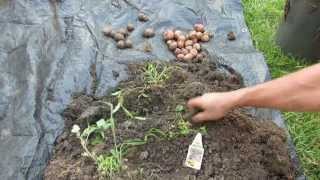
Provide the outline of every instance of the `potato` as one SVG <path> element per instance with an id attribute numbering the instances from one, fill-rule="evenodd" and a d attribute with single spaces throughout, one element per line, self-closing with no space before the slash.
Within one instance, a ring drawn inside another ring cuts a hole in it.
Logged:
<path id="1" fill-rule="evenodd" d="M 125 36 L 121 33 L 117 32 L 116 34 L 115 32 L 114 39 L 117 41 L 124 40 L 125 38 Z"/>
<path id="2" fill-rule="evenodd" d="M 201 32 L 197 32 L 196 35 L 197 39 L 201 40 L 201 39 L 203 35 L 203 33 Z"/>
<path id="3" fill-rule="evenodd" d="M 122 49 L 126 48 L 125 41 L 123 40 L 119 40 L 117 43 L 117 47 L 120 49 Z"/>
<path id="4" fill-rule="evenodd" d="M 177 60 L 182 61 L 184 60 L 185 55 L 181 54 L 179 54 L 175 57 L 177 57 Z"/>
<path id="5" fill-rule="evenodd" d="M 190 53 L 186 54 L 184 57 L 184 61 L 190 62 L 193 58 L 193 55 Z"/>
<path id="6" fill-rule="evenodd" d="M 179 48 L 184 48 L 185 46 L 185 41 L 183 41 L 179 40 L 177 44 Z"/>
<path id="7" fill-rule="evenodd" d="M 113 26 L 105 26 L 102 31 L 105 36 L 112 37 L 113 32 L 112 27 Z"/>
<path id="8" fill-rule="evenodd" d="M 178 54 L 182 54 L 182 50 L 180 48 L 176 48 L 174 52 L 177 57 Z"/>
<path id="9" fill-rule="evenodd" d="M 204 32 L 205 30 L 204 25 L 202 24 L 195 24 L 194 26 L 194 30 L 198 32 Z"/>
<path id="10" fill-rule="evenodd" d="M 192 39 L 197 38 L 197 32 L 193 30 L 189 32 L 189 38 Z"/>
<path id="11" fill-rule="evenodd" d="M 193 46 L 193 41 L 192 40 L 188 40 L 186 41 L 185 42 L 185 47 L 189 46 Z"/>
<path id="12" fill-rule="evenodd" d="M 190 52 L 195 58 L 197 56 L 198 52 L 198 51 L 194 48 L 190 50 Z"/>
<path id="13" fill-rule="evenodd" d="M 149 20 L 149 17 L 143 13 L 139 13 L 138 16 L 138 20 L 142 22 L 145 22 Z"/>
<path id="14" fill-rule="evenodd" d="M 174 32 L 171 30 L 169 30 L 163 33 L 165 34 L 163 35 L 165 40 L 170 40 L 174 39 Z"/>
<path id="15" fill-rule="evenodd" d="M 128 33 L 127 29 L 123 28 L 120 28 L 117 32 L 122 34 L 126 37 L 129 33 Z"/>
<path id="16" fill-rule="evenodd" d="M 135 28 L 133 24 L 132 23 L 128 23 L 127 27 L 127 31 L 131 32 L 134 31 Z"/>
<path id="17" fill-rule="evenodd" d="M 178 40 L 179 36 L 182 35 L 182 31 L 176 30 L 174 32 L 174 38 Z"/>
<path id="18" fill-rule="evenodd" d="M 174 50 L 177 48 L 177 43 L 178 42 L 174 41 L 173 42 L 169 44 L 169 49 L 173 51 Z"/>
<path id="19" fill-rule="evenodd" d="M 210 39 L 211 38 L 207 35 L 205 34 L 201 37 L 201 41 L 204 42 L 208 42 Z"/>
<path id="20" fill-rule="evenodd" d="M 193 48 L 197 50 L 198 51 L 202 50 L 201 49 L 201 45 L 198 43 L 194 43 Z"/>
<path id="21" fill-rule="evenodd" d="M 147 38 L 151 38 L 155 36 L 155 32 L 153 28 L 149 28 L 145 29 L 145 30 L 143 34 L 143 37 Z"/>
<path id="22" fill-rule="evenodd" d="M 126 41 L 125 39 L 125 47 L 128 48 L 132 48 L 133 46 L 133 44 L 131 40 L 127 39 Z"/>

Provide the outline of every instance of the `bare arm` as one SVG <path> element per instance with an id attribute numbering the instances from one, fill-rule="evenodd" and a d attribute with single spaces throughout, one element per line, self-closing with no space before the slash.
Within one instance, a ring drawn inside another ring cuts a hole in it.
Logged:
<path id="1" fill-rule="evenodd" d="M 194 121 L 216 120 L 222 117 L 229 111 L 235 108 L 247 106 L 257 107 L 274 108 L 289 111 L 320 111 L 320 64 L 318 64 L 275 80 L 270 81 L 256 86 L 245 88 L 234 91 L 222 93 L 210 93 L 190 100 L 188 103 L 189 108 L 198 108 L 204 110 L 193 117 Z"/>

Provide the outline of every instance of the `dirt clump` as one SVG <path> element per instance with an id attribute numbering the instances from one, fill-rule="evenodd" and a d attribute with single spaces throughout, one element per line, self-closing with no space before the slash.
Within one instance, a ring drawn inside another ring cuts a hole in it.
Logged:
<path id="1" fill-rule="evenodd" d="M 146 143 L 128 148 L 123 155 L 121 171 L 115 174 L 109 179 L 160 179 L 164 180 L 177 179 L 185 180 L 192 179 L 203 180 L 208 179 L 212 180 L 217 179 L 294 179 L 294 170 L 289 157 L 285 132 L 271 121 L 260 120 L 247 114 L 245 110 L 236 110 L 229 113 L 223 120 L 199 125 L 191 125 L 186 118 L 187 111 L 185 103 L 189 99 L 207 92 L 220 92 L 238 89 L 243 86 L 241 77 L 232 69 L 223 67 L 212 62 L 192 63 L 172 63 L 148 62 L 144 64 L 132 64 L 127 67 L 131 75 L 129 79 L 119 84 L 118 89 L 122 91 L 123 105 L 132 115 L 131 117 L 124 111 L 115 114 L 117 142 L 120 144 L 132 139 L 144 139 Z M 90 159 L 82 155 L 83 151 L 79 140 L 70 131 L 73 124 L 79 124 L 82 129 L 100 119 L 108 117 L 110 110 L 104 106 L 102 102 L 109 102 L 116 105 L 120 97 L 110 96 L 98 98 L 85 95 L 77 95 L 64 114 L 66 127 L 64 132 L 57 141 L 54 154 L 46 169 L 44 178 L 48 180 L 59 179 L 108 179 L 100 176 L 95 163 Z M 182 166 L 187 154 L 188 147 L 198 131 L 203 134 L 203 142 L 205 151 L 201 171 L 196 171 Z M 102 143 L 90 144 L 90 149 L 97 154 L 111 151 L 113 144 L 111 131 L 107 130 L 105 134 L 105 138 Z M 144 117 L 144 120 L 135 119 L 136 116 Z"/>

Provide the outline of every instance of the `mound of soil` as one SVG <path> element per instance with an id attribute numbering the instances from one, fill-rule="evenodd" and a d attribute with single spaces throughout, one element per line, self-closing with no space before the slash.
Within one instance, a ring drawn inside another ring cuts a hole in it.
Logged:
<path id="1" fill-rule="evenodd" d="M 231 69 L 218 67 L 215 63 L 204 62 L 195 64 L 161 63 L 154 62 L 160 72 L 168 66 L 168 78 L 161 83 L 155 84 L 146 84 L 146 77 L 144 72 L 145 64 L 133 64 L 129 66 L 130 79 L 121 83 L 118 88 L 123 91 L 124 105 L 133 114 L 147 118 L 144 120 L 136 120 L 129 117 L 122 110 L 115 115 L 117 139 L 118 143 L 133 139 L 143 139 L 151 129 L 157 129 L 164 133 L 166 137 L 156 136 L 148 139 L 147 143 L 143 145 L 130 147 L 124 155 L 122 169 L 110 179 L 152 179 L 175 180 L 234 179 L 294 179 L 294 170 L 289 157 L 285 132 L 270 121 L 260 120 L 250 116 L 243 110 L 236 110 L 230 113 L 222 120 L 201 125 L 201 127 L 193 125 L 186 132 L 182 130 L 177 121 L 177 107 L 185 106 L 186 101 L 193 97 L 201 95 L 206 92 L 217 92 L 234 90 L 242 87 L 241 77 Z M 46 170 L 44 178 L 48 180 L 65 179 L 102 179 L 93 161 L 81 155 L 83 151 L 79 141 L 70 131 L 73 124 L 79 124 L 82 129 L 102 118 L 109 116 L 109 110 L 100 103 L 107 101 L 117 105 L 117 98 L 110 96 L 99 98 L 83 95 L 77 95 L 64 114 L 66 127 L 64 132 L 57 141 L 54 154 Z M 202 132 L 205 151 L 201 171 L 196 171 L 182 166 L 187 154 L 188 147 L 198 131 Z M 106 138 L 102 143 L 90 146 L 91 150 L 98 154 L 109 152 L 113 146 L 113 142 L 110 131 L 106 131 Z"/>

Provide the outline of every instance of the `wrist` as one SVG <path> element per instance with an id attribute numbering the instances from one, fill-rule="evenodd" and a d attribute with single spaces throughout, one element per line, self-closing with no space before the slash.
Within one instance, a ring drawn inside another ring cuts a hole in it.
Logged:
<path id="1" fill-rule="evenodd" d="M 233 109 L 236 108 L 245 107 L 243 106 L 248 106 L 248 97 L 251 95 L 249 95 L 251 90 L 249 89 L 251 88 L 243 88 L 238 90 L 232 91 L 230 92 L 231 97 L 233 97 Z"/>

